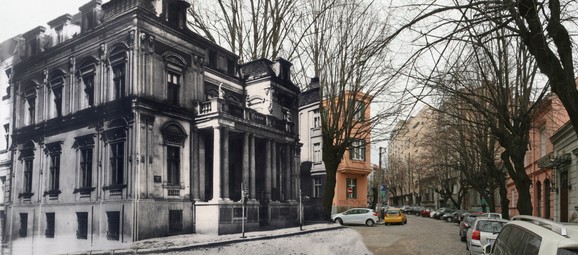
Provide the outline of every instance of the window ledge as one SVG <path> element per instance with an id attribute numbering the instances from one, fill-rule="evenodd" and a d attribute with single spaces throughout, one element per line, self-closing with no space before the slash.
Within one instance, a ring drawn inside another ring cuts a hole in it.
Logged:
<path id="1" fill-rule="evenodd" d="M 120 191 L 128 186 L 125 184 L 112 184 L 114 185 L 109 185 L 105 186 L 102 188 L 105 192 L 107 190 L 114 191 Z"/>
<path id="2" fill-rule="evenodd" d="M 30 192 L 26 192 L 24 193 L 19 193 L 18 198 L 30 199 L 30 198 L 35 194 Z"/>
<path id="3" fill-rule="evenodd" d="M 62 193 L 60 190 L 48 190 L 50 191 L 45 191 L 43 196 L 49 195 L 49 197 L 58 197 L 58 195 Z"/>
<path id="4" fill-rule="evenodd" d="M 94 188 L 96 187 L 82 187 L 80 188 L 75 188 L 73 192 L 74 193 L 80 193 L 81 195 L 85 195 L 89 194 L 96 189 Z"/>

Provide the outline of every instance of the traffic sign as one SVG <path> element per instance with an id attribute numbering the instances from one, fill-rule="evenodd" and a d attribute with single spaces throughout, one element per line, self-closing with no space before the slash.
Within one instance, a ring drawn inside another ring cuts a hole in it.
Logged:
<path id="1" fill-rule="evenodd" d="M 350 186 L 348 189 L 347 187 L 347 192 L 348 194 L 352 194 L 353 192 L 353 190 Z"/>

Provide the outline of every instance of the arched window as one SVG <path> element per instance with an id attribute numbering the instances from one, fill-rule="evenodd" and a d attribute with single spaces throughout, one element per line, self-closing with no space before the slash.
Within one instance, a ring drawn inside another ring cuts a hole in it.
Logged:
<path id="1" fill-rule="evenodd" d="M 538 217 L 542 217 L 542 184 L 539 180 L 537 183 L 536 181 L 536 191 L 535 195 L 537 199 L 537 206 L 536 206 L 538 210 Z"/>
<path id="2" fill-rule="evenodd" d="M 551 183 L 549 179 L 546 179 L 544 182 L 544 210 L 545 208 L 544 218 L 549 219 L 550 219 L 551 215 L 550 214 L 551 200 L 550 202 L 551 188 Z"/>
<path id="3" fill-rule="evenodd" d="M 167 171 L 166 184 L 170 186 L 180 186 L 181 182 L 181 150 L 187 137 L 187 135 L 183 128 L 177 123 L 170 123 L 165 125 L 161 132 L 162 132 L 164 142 L 167 148 L 166 152 L 166 161 L 167 165 L 166 167 Z"/>
<path id="4" fill-rule="evenodd" d="M 51 74 L 49 82 L 50 90 L 52 90 L 52 99 L 54 103 L 54 111 L 52 111 L 55 116 L 56 117 L 60 117 L 63 115 L 62 108 L 63 89 L 65 81 L 65 73 L 60 70 L 56 70 Z"/>
<path id="5" fill-rule="evenodd" d="M 116 46 L 111 52 L 109 56 L 109 61 L 111 68 L 112 72 L 113 88 L 113 100 L 118 99 L 125 97 L 126 93 L 126 71 L 127 51 L 126 47 L 122 46 Z"/>
<path id="6" fill-rule="evenodd" d="M 94 88 L 96 69 L 96 65 L 98 64 L 98 60 L 93 57 L 86 57 L 82 62 L 78 71 L 78 76 L 81 80 L 84 85 L 83 92 L 84 90 L 85 101 L 86 102 L 82 104 L 89 107 L 93 107 L 95 103 L 95 95 Z"/>
<path id="7" fill-rule="evenodd" d="M 22 102 L 22 108 L 27 110 L 23 110 L 23 111 L 27 111 L 27 114 L 25 114 L 24 121 L 23 125 L 30 125 L 35 123 L 36 114 L 36 107 L 37 89 L 38 85 L 36 82 L 30 81 L 23 89 L 24 100 Z"/>
<path id="8" fill-rule="evenodd" d="M 127 123 L 122 119 L 115 119 L 109 123 L 107 129 L 104 133 L 105 137 L 105 140 L 108 144 L 110 148 L 109 152 L 110 174 L 109 183 L 112 188 L 120 188 L 124 187 L 125 181 L 124 175 L 126 156 L 125 147 L 126 137 Z"/>

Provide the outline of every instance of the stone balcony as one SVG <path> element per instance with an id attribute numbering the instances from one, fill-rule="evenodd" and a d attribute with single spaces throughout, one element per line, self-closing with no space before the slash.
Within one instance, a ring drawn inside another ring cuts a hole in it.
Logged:
<path id="1" fill-rule="evenodd" d="M 198 103 L 196 111 L 197 117 L 196 116 L 197 121 L 201 121 L 213 118 L 223 117 L 237 121 L 242 121 L 248 123 L 255 124 L 271 128 L 277 131 L 285 132 L 291 134 L 295 134 L 294 129 L 295 124 L 286 120 L 280 119 L 273 116 L 260 113 L 255 110 L 228 103 L 224 99 L 218 98 L 213 98 L 208 101 Z"/>

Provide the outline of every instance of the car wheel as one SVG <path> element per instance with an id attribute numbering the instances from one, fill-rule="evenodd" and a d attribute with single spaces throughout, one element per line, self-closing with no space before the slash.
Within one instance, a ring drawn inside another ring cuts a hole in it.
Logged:
<path id="1" fill-rule="evenodd" d="M 373 226 L 375 222 L 373 220 L 369 219 L 368 220 L 367 219 L 365 223 L 367 227 L 368 225 L 369 227 Z"/>
<path id="2" fill-rule="evenodd" d="M 407 224 L 407 219 L 403 221 L 404 226 L 406 224 Z"/>
<path id="3" fill-rule="evenodd" d="M 338 218 L 336 218 L 334 222 L 339 223 L 341 225 L 343 225 L 343 223 L 342 219 Z"/>

